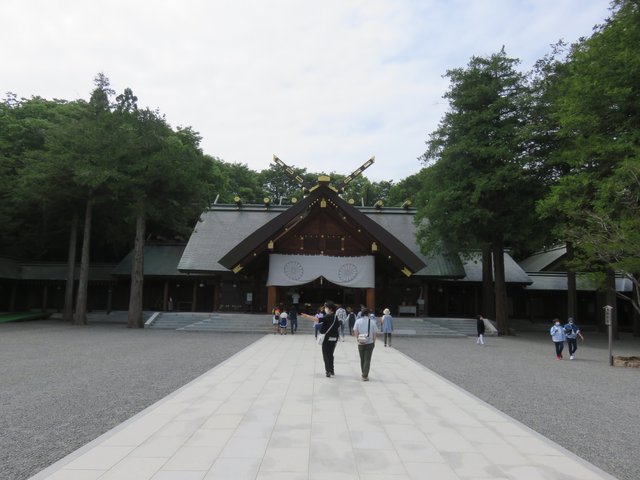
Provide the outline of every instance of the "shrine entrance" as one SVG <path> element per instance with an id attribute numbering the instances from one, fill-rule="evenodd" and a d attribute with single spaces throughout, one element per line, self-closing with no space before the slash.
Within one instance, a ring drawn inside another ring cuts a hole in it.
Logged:
<path id="1" fill-rule="evenodd" d="M 313 314 L 321 307 L 326 300 L 331 300 L 340 305 L 352 307 L 356 312 L 366 301 L 366 289 L 360 288 L 350 288 L 337 285 L 325 279 L 318 279 L 309 283 L 295 288 L 287 287 L 277 287 L 277 301 L 288 307 L 293 304 L 296 294 L 299 295 L 298 300 L 298 310 L 306 313 Z"/>

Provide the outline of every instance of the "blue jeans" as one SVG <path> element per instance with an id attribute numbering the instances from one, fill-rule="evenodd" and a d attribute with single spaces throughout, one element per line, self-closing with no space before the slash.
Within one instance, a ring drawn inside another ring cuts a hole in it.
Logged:
<path id="1" fill-rule="evenodd" d="M 297 317 L 296 319 L 292 319 L 290 320 L 291 328 L 291 333 L 294 334 L 297 330 Z"/>
<path id="2" fill-rule="evenodd" d="M 575 352 L 577 349 L 577 338 L 566 338 L 570 356 L 573 356 Z"/>

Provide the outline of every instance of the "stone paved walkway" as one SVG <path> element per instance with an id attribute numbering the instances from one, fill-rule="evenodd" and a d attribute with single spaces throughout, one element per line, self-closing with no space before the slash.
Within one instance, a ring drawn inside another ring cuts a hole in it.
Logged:
<path id="1" fill-rule="evenodd" d="M 376 343 L 369 382 L 361 382 L 356 344 L 351 337 L 336 347 L 336 377 L 326 379 L 320 350 L 310 335 L 286 336 L 267 336 L 149 408 L 33 477 L 38 480 L 132 479 L 173 480 L 311 479 L 315 480 L 392 479 L 464 480 L 485 478 L 523 480 L 584 480 L 610 479 L 614 478 L 503 414 L 395 350 Z"/>

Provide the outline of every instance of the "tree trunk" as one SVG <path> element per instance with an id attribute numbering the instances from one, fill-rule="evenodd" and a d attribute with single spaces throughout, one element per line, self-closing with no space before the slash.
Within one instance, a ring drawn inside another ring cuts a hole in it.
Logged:
<path id="1" fill-rule="evenodd" d="M 632 327 L 633 337 L 640 337 L 640 291 L 637 279 L 637 276 L 634 275 L 632 278 L 633 285 L 631 302 L 632 306 L 632 320 L 633 324 Z"/>
<path id="2" fill-rule="evenodd" d="M 144 213 L 139 212 L 136 222 L 136 233 L 134 247 L 131 276 L 130 298 L 129 302 L 128 319 L 128 328 L 144 328 L 143 315 L 142 316 L 143 298 L 144 257 L 144 241 L 146 226 L 146 221 Z"/>
<path id="3" fill-rule="evenodd" d="M 81 258 L 81 262 L 75 313 L 73 325 L 87 325 L 87 300 L 88 288 L 89 266 L 90 257 L 89 253 L 93 203 L 90 198 L 87 202 L 85 214 Z"/>
<path id="4" fill-rule="evenodd" d="M 477 312 L 488 318 L 495 319 L 495 298 L 493 286 L 493 266 L 491 246 L 483 247 L 482 256 L 482 312 Z"/>
<path id="5" fill-rule="evenodd" d="M 496 240 L 493 244 L 493 255 L 495 286 L 495 305 L 496 313 L 495 318 L 499 335 L 508 335 L 507 302 L 504 265 L 504 254 L 502 240 Z"/>
<path id="6" fill-rule="evenodd" d="M 75 265 L 77 241 L 78 217 L 77 211 L 73 212 L 70 234 L 68 253 L 68 259 L 63 313 L 63 320 L 70 323 L 73 322 L 73 298 L 75 278 Z"/>
<path id="7" fill-rule="evenodd" d="M 567 317 L 573 317 L 578 323 L 581 319 L 576 319 L 577 313 L 577 298 L 576 273 L 569 267 L 567 267 Z M 566 249 L 567 253 L 566 258 L 568 262 L 574 259 L 574 248 L 572 242 L 566 242 Z"/>

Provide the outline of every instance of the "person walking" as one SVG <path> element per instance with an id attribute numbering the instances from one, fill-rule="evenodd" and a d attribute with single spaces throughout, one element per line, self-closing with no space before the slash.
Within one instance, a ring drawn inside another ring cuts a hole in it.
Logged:
<path id="1" fill-rule="evenodd" d="M 340 336 L 342 341 L 344 341 L 345 323 L 346 325 L 347 318 L 347 314 L 345 309 L 340 305 L 337 309 L 335 313 L 335 314 L 337 318 L 340 323 Z"/>
<path id="2" fill-rule="evenodd" d="M 580 329 L 575 323 L 573 317 L 569 317 L 568 323 L 564 325 L 564 331 L 570 356 L 570 360 L 574 360 L 577 347 L 577 339 L 578 335 L 584 342 L 584 337 L 581 333 Z"/>
<path id="3" fill-rule="evenodd" d="M 368 381 L 372 355 L 375 344 L 376 336 L 378 331 L 377 322 L 369 317 L 369 310 L 365 308 L 362 312 L 362 316 L 356 320 L 354 327 L 354 334 L 357 339 L 360 359 L 362 378 L 363 381 Z"/>
<path id="4" fill-rule="evenodd" d="M 297 310 L 295 305 L 294 306 L 293 304 L 289 310 L 289 321 L 292 335 L 296 333 L 297 329 Z"/>
<path id="5" fill-rule="evenodd" d="M 481 315 L 477 315 L 477 334 L 478 338 L 477 339 L 476 344 L 483 345 L 484 345 L 485 325 L 484 317 Z"/>
<path id="6" fill-rule="evenodd" d="M 391 340 L 393 329 L 393 319 L 388 308 L 385 308 L 383 311 L 382 322 L 381 320 L 382 326 L 382 332 L 384 336 L 384 346 L 387 347 L 387 346 L 391 347 Z"/>
<path id="7" fill-rule="evenodd" d="M 550 330 L 550 334 L 555 345 L 556 355 L 557 360 L 562 360 L 563 357 L 562 354 L 565 338 L 564 328 L 560 325 L 560 320 L 556 318 L 553 325 Z"/>
<path id="8" fill-rule="evenodd" d="M 352 337 L 353 335 L 353 330 L 355 323 L 356 319 L 356 315 L 353 311 L 351 307 L 347 307 L 348 319 L 349 332 Z"/>
<path id="9" fill-rule="evenodd" d="M 272 313 L 272 317 L 273 333 L 274 335 L 278 333 L 279 326 L 280 322 L 280 318 L 281 310 L 279 305 L 278 305 L 273 308 Z"/>
<path id="10" fill-rule="evenodd" d="M 287 329 L 287 325 L 288 315 L 284 308 L 280 315 L 280 334 L 282 335 L 286 335 Z"/>
<path id="11" fill-rule="evenodd" d="M 339 337 L 339 330 L 340 326 L 335 314 L 336 308 L 335 304 L 328 299 L 324 304 L 324 315 L 320 324 L 319 333 L 324 335 L 324 340 L 322 343 L 322 351 L 325 368 L 325 374 L 328 378 L 335 375 L 334 360 L 334 353 Z M 317 321 L 318 319 L 301 312 L 301 316 Z"/>
<path id="12" fill-rule="evenodd" d="M 320 307 L 315 315 L 314 334 L 316 339 L 318 336 L 318 334 L 323 322 L 324 312 L 323 308 L 321 307 Z M 304 316 L 308 316 L 310 318 L 314 318 L 305 314 Z"/>

